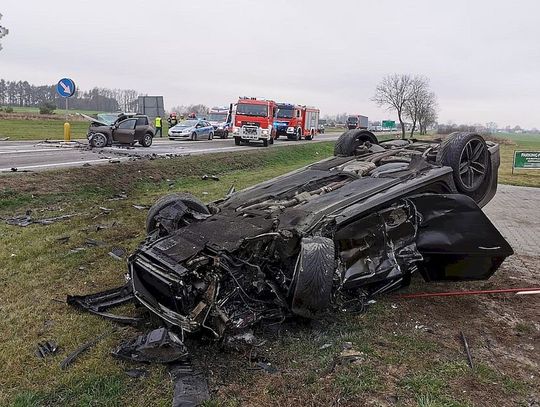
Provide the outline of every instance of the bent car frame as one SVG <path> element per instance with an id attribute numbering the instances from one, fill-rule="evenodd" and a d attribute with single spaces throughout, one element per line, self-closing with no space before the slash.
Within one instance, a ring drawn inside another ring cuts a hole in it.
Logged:
<path id="1" fill-rule="evenodd" d="M 499 162 L 499 146 L 473 133 L 454 133 L 442 142 L 395 140 L 379 143 L 373 134 L 364 130 L 349 130 L 340 136 L 335 146 L 335 156 L 238 192 L 232 192 L 224 199 L 206 205 L 190 194 L 170 194 L 158 200 L 148 213 L 146 241 L 128 258 L 129 278 L 122 298 L 133 298 L 169 324 L 184 332 L 204 331 L 218 338 L 231 331 L 242 329 L 261 321 L 280 321 L 291 315 L 312 318 L 330 309 L 359 309 L 368 298 L 408 285 L 413 274 L 419 272 L 426 281 L 451 281 L 488 279 L 513 250 L 480 209 L 493 197 L 496 191 Z M 78 306 L 100 310 L 85 297 L 77 297 Z"/>

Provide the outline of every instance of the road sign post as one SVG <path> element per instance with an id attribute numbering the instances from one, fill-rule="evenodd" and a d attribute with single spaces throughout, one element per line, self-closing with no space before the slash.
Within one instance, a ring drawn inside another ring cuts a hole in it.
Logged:
<path id="1" fill-rule="evenodd" d="M 540 151 L 518 151 L 514 150 L 514 155 L 512 167 L 512 174 L 514 173 L 514 169 L 524 169 L 531 170 L 535 169 L 540 170 Z"/>
<path id="2" fill-rule="evenodd" d="M 71 132 L 70 131 L 70 124 L 67 122 L 68 118 L 68 109 L 69 107 L 68 102 L 69 98 L 75 94 L 76 90 L 76 86 L 73 80 L 69 78 L 62 78 L 57 84 L 56 90 L 59 95 L 65 99 L 65 110 L 66 122 L 64 125 L 64 141 L 70 141 Z"/>

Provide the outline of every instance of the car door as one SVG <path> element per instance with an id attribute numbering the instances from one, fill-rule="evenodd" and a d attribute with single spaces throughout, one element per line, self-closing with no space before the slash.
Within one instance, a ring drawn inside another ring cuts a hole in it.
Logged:
<path id="1" fill-rule="evenodd" d="M 135 130 L 137 119 L 127 119 L 117 124 L 117 127 L 113 133 L 113 141 L 124 144 L 130 144 L 134 143 L 135 139 Z"/>
<path id="2" fill-rule="evenodd" d="M 213 125 L 206 121 L 203 122 L 204 128 L 204 134 L 205 136 L 209 136 L 210 134 L 214 129 Z"/>
<path id="3" fill-rule="evenodd" d="M 200 138 L 204 136 L 205 134 L 204 123 L 201 121 L 199 121 L 195 127 L 195 131 L 196 131 L 198 138 Z"/>
<path id="4" fill-rule="evenodd" d="M 135 140 L 140 141 L 142 140 L 148 129 L 148 119 L 145 117 L 138 117 L 136 122 L 135 133 Z"/>

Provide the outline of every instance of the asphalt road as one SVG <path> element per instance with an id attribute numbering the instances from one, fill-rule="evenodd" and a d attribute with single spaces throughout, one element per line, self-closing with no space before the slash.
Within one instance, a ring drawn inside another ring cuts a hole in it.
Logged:
<path id="1" fill-rule="evenodd" d="M 159 156 L 204 154 L 229 151 L 252 150 L 263 148 L 261 143 L 254 143 L 250 145 L 235 146 L 233 138 L 225 139 L 215 139 L 211 141 L 174 141 L 157 138 L 151 147 L 145 148 L 139 146 L 129 147 L 116 146 L 90 150 L 86 142 L 82 141 L 66 144 L 60 142 L 4 141 L 0 142 L 0 172 L 9 172 L 13 167 L 20 171 L 28 170 L 35 171 L 41 171 L 50 169 L 81 166 L 87 164 L 93 165 L 108 163 L 112 160 L 127 160 L 135 155 L 143 157 L 155 154 Z M 336 140 L 341 133 L 318 134 L 313 141 L 290 141 L 283 138 L 278 139 L 273 146 L 267 148 L 275 148 L 281 145 L 291 145 Z"/>

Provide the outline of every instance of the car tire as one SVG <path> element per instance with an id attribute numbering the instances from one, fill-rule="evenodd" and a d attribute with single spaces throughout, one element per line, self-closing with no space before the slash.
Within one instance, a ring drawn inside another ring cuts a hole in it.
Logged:
<path id="1" fill-rule="evenodd" d="M 268 147 L 269 143 L 268 144 L 268 139 L 263 139 L 262 142 L 263 140 L 263 145 L 264 147 Z"/>
<path id="2" fill-rule="evenodd" d="M 355 155 L 356 149 L 365 142 L 369 142 L 373 144 L 378 144 L 378 141 L 375 135 L 371 132 L 366 130 L 361 130 L 356 129 L 352 130 L 349 130 L 343 133 L 338 139 L 334 147 L 334 156 L 351 156 Z"/>
<path id="3" fill-rule="evenodd" d="M 191 140 L 193 141 L 197 141 L 197 133 L 195 132 L 193 132 L 191 136 Z"/>
<path id="4" fill-rule="evenodd" d="M 274 137 L 272 136 L 270 136 L 269 143 L 271 145 L 275 144 L 274 143 Z"/>
<path id="5" fill-rule="evenodd" d="M 151 133 L 146 133 L 143 137 L 143 139 L 139 141 L 140 145 L 144 147 L 149 147 L 152 145 L 153 141 L 153 137 Z"/>
<path id="6" fill-rule="evenodd" d="M 96 148 L 102 148 L 107 146 L 109 142 L 109 141 L 106 135 L 102 133 L 94 133 L 91 137 L 89 141 L 90 146 Z"/>
<path id="7" fill-rule="evenodd" d="M 223 139 L 227 139 L 229 135 L 228 132 L 229 131 L 225 131 L 221 137 Z"/>
<path id="8" fill-rule="evenodd" d="M 157 217 L 162 210 L 171 205 L 180 202 L 187 206 L 191 210 L 203 214 L 209 215 L 210 212 L 205 204 L 191 194 L 183 193 L 172 193 L 164 196 L 157 200 L 148 211 L 146 222 L 146 232 L 150 233 L 158 227 L 158 221 Z M 185 216 L 179 216 L 176 220 L 177 227 L 181 227 Z"/>
<path id="9" fill-rule="evenodd" d="M 240 146 L 241 144 L 241 138 L 239 137 L 234 137 L 234 141 L 236 146 Z"/>
<path id="10" fill-rule="evenodd" d="M 213 140 L 214 134 L 213 132 L 210 132 L 208 138 L 208 140 Z"/>
<path id="11" fill-rule="evenodd" d="M 294 139 L 296 141 L 298 141 L 302 139 L 302 130 L 299 128 L 298 128 L 295 134 Z"/>
<path id="12" fill-rule="evenodd" d="M 320 236 L 313 236 L 311 237 L 304 237 L 301 242 L 301 246 L 291 284 L 289 291 L 289 296 L 291 303 L 291 311 L 297 315 L 308 318 L 313 318 L 318 313 L 327 309 L 331 301 L 333 277 L 336 268 L 335 249 L 334 243 L 332 239 Z"/>
<path id="13" fill-rule="evenodd" d="M 491 169 L 490 154 L 484 138 L 478 134 L 474 133 L 460 132 L 454 132 L 440 143 L 436 159 L 437 163 L 446 166 L 451 167 L 453 171 L 453 177 L 456 188 L 459 192 L 473 198 L 478 204 L 486 194 L 491 184 Z"/>

